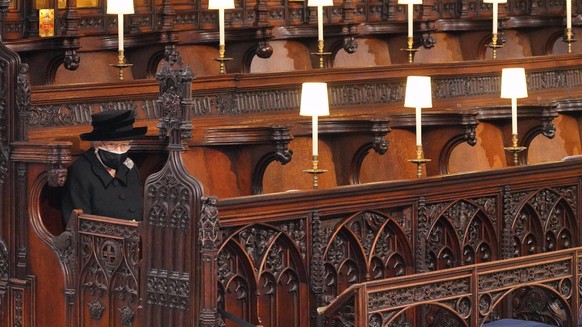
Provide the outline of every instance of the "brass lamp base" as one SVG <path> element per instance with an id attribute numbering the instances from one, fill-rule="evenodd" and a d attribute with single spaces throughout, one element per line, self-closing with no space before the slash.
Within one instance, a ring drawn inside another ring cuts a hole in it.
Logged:
<path id="1" fill-rule="evenodd" d="M 416 159 L 409 159 L 408 161 L 417 165 L 417 177 L 420 178 L 422 177 L 422 165 L 427 163 L 431 161 L 431 159 L 422 158 L 424 157 L 423 150 L 423 146 L 421 145 L 417 145 L 416 155 Z"/>
<path id="2" fill-rule="evenodd" d="M 119 50 L 118 59 L 118 63 L 114 64 L 110 64 L 110 66 L 117 68 L 119 71 L 119 80 L 124 80 L 123 68 L 124 69 L 133 66 L 132 64 L 125 63 L 124 52 L 124 50 Z"/>
<path id="3" fill-rule="evenodd" d="M 318 43 L 318 52 L 312 52 L 309 54 L 319 56 L 319 68 L 324 68 L 324 56 L 333 54 L 330 52 L 325 52 L 323 51 L 324 47 L 324 42 L 323 40 L 319 40 Z"/>
<path id="4" fill-rule="evenodd" d="M 312 174 L 313 178 L 313 188 L 316 189 L 318 188 L 318 175 L 327 172 L 327 170 L 323 170 L 318 168 L 318 157 L 317 155 L 313 155 L 312 160 L 312 168 L 303 170 L 303 172 L 310 174 Z"/>
<path id="5" fill-rule="evenodd" d="M 409 63 L 413 63 L 414 55 L 414 53 L 418 51 L 418 49 L 413 48 L 413 37 L 408 37 L 407 42 L 407 48 L 402 48 L 399 50 L 403 51 L 407 51 L 408 53 L 408 61 Z"/>
<path id="6" fill-rule="evenodd" d="M 511 152 L 513 155 L 513 161 L 514 165 L 518 165 L 519 163 L 519 153 L 527 149 L 527 147 L 522 146 L 518 146 L 518 134 L 512 134 L 512 146 L 508 147 L 504 147 L 505 150 Z"/>
<path id="7" fill-rule="evenodd" d="M 225 51 L 225 45 L 219 45 L 219 56 L 218 58 L 214 58 L 212 59 L 218 62 L 219 62 L 219 72 L 220 74 L 224 74 L 226 73 L 225 68 L 225 62 L 233 60 L 233 58 L 226 58 L 224 57 Z"/>
<path id="8" fill-rule="evenodd" d="M 572 43 L 577 41 L 576 40 L 572 32 L 572 28 L 567 28 L 564 36 L 563 41 L 568 43 L 568 54 L 571 54 L 572 52 Z"/>
<path id="9" fill-rule="evenodd" d="M 503 44 L 499 44 L 497 43 L 498 39 L 498 35 L 497 33 L 493 33 L 492 36 L 492 42 L 487 45 L 490 48 L 492 48 L 492 58 L 495 59 L 496 59 L 496 50 L 503 47 Z"/>

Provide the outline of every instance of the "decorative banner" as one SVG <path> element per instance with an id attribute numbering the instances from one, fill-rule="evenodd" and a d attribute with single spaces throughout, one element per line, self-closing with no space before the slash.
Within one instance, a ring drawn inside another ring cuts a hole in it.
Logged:
<path id="1" fill-rule="evenodd" d="M 50 37 L 54 36 L 54 9 L 39 9 L 39 36 L 44 37 Z"/>

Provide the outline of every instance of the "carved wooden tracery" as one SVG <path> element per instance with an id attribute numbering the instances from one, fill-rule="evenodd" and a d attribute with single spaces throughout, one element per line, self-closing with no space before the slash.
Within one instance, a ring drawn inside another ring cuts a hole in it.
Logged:
<path id="1" fill-rule="evenodd" d="M 574 247 L 579 245 L 578 237 L 576 200 L 577 186 L 564 186 L 560 187 L 543 189 L 536 192 L 521 192 L 511 193 L 507 200 L 512 220 L 506 222 L 510 226 L 513 233 L 512 250 L 513 256 L 525 255 Z"/>
<path id="2" fill-rule="evenodd" d="M 426 237 L 427 260 L 426 265 L 429 270 L 434 270 L 453 267 L 466 264 L 470 264 L 495 260 L 499 257 L 497 234 L 498 225 L 497 216 L 497 197 L 483 197 L 474 199 L 460 200 L 449 203 L 444 202 L 426 206 L 427 214 L 428 233 Z"/>
<path id="3" fill-rule="evenodd" d="M 411 235 L 407 227 L 410 223 L 410 211 L 403 209 L 399 212 L 389 215 L 376 211 L 367 211 L 356 213 L 345 219 L 332 228 L 328 227 L 323 240 L 325 247 L 322 253 L 325 264 L 325 293 L 334 296 L 340 293 L 352 284 L 368 280 L 379 279 L 404 275 L 410 273 L 410 268 L 413 262 L 412 250 L 410 246 L 411 242 Z"/>
<path id="4" fill-rule="evenodd" d="M 112 326 L 132 326 L 139 303 L 138 284 L 139 247 L 140 239 L 135 222 L 125 225 L 113 224 L 109 221 L 104 221 L 87 218 L 79 218 L 79 240 L 80 244 L 79 263 L 79 299 L 81 316 L 80 320 L 85 324 L 91 324 L 91 320 L 105 320 Z"/>
<path id="5" fill-rule="evenodd" d="M 229 232 L 218 255 L 219 305 L 226 311 L 232 313 L 248 321 L 256 323 L 260 321 L 265 326 L 277 326 L 283 324 L 287 326 L 301 326 L 306 323 L 307 317 L 298 314 L 303 306 L 307 304 L 308 295 L 306 291 L 307 281 L 307 273 L 304 263 L 307 235 L 305 220 L 301 220 L 281 223 L 276 226 L 257 224 Z"/>

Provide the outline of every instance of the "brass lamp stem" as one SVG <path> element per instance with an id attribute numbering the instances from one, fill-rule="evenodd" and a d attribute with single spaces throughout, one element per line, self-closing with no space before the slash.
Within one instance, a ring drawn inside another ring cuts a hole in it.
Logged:
<path id="1" fill-rule="evenodd" d="M 311 55 L 314 55 L 319 56 L 319 68 L 324 68 L 324 56 L 329 55 L 331 55 L 331 52 L 324 52 L 324 40 L 318 40 L 318 51 L 316 52 L 312 52 Z"/>
<path id="2" fill-rule="evenodd" d="M 572 28 L 566 28 L 565 35 L 564 39 L 563 40 L 568 43 L 568 54 L 571 54 L 572 52 L 572 43 L 577 41 L 576 40 L 574 37 L 572 30 Z"/>
<path id="3" fill-rule="evenodd" d="M 513 155 L 513 161 L 514 165 L 518 165 L 519 163 L 519 153 L 527 149 L 527 147 L 522 146 L 518 146 L 518 134 L 512 134 L 512 146 L 508 147 L 504 147 L 505 150 L 511 152 Z"/>
<path id="4" fill-rule="evenodd" d="M 225 45 L 223 44 L 219 44 L 219 56 L 218 58 L 214 58 L 212 59 L 218 62 L 219 62 L 219 72 L 220 74 L 224 74 L 226 73 L 225 66 L 225 62 L 228 61 L 233 60 L 233 58 L 226 58 L 225 55 Z"/>
<path id="5" fill-rule="evenodd" d="M 419 50 L 413 48 L 414 43 L 413 38 L 412 36 L 408 36 L 407 39 L 407 48 L 403 49 L 400 49 L 400 50 L 408 52 L 408 63 L 413 63 L 414 57 L 414 53 Z"/>
<path id="6" fill-rule="evenodd" d="M 487 46 L 491 48 L 492 48 L 492 59 L 496 59 L 496 50 L 497 48 L 501 48 L 503 46 L 502 44 L 498 44 L 498 33 L 493 33 L 492 36 L 491 43 Z"/>
<path id="7" fill-rule="evenodd" d="M 119 80 L 124 80 L 123 68 L 124 69 L 132 66 L 132 64 L 129 64 L 125 63 L 124 50 L 118 50 L 118 63 L 116 64 L 109 64 L 113 67 L 115 67 L 119 69 Z"/>
<path id="8" fill-rule="evenodd" d="M 424 158 L 423 147 L 422 145 L 417 145 L 416 148 L 416 157 L 417 158 L 408 160 L 408 161 L 416 164 L 417 166 L 417 177 L 420 178 L 422 177 L 422 165 L 427 163 L 431 161 L 431 159 L 426 159 Z"/>
<path id="9" fill-rule="evenodd" d="M 318 189 L 318 175 L 327 172 L 327 170 L 323 170 L 318 168 L 318 155 L 313 155 L 312 158 L 312 168 L 303 170 L 303 172 L 310 174 L 312 174 L 313 178 L 312 184 L 314 189 Z"/>

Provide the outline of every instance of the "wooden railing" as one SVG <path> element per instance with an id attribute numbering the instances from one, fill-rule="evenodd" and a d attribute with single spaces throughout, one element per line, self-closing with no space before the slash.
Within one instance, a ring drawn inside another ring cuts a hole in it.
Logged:
<path id="1" fill-rule="evenodd" d="M 582 293 L 579 288 L 582 269 L 582 247 L 560 251 L 491 262 L 408 276 L 366 282 L 354 285 L 345 290 L 327 306 L 318 308 L 318 313 L 324 317 L 327 326 L 400 326 L 404 325 L 419 326 L 426 324 L 433 326 L 452 325 L 457 326 L 482 326 L 486 322 L 496 320 L 508 313 L 515 318 L 538 321 L 554 326 L 578 326 L 579 322 L 578 312 Z"/>
<path id="2" fill-rule="evenodd" d="M 437 270 L 433 276 L 450 276 L 449 268 L 488 262 L 493 266 L 499 260 L 580 246 L 579 204 L 582 161 L 570 161 L 550 164 L 413 180 L 343 187 L 309 192 L 293 192 L 218 200 L 217 205 L 223 238 L 218 257 L 220 306 L 250 321 L 260 321 L 266 326 L 276 326 L 283 320 L 290 326 L 320 326 L 321 322 L 311 321 L 302 314 L 291 315 L 295 308 L 308 308 L 311 313 L 355 284 L 383 280 L 394 286 L 407 279 L 414 280 L 414 274 Z M 476 301 L 471 295 L 459 296 L 458 310 L 465 306 L 465 300 Z M 429 301 L 433 292 L 416 294 L 418 301 Z M 499 317 L 510 317 L 512 313 L 502 312 Z M 430 326 L 442 326 L 436 322 Z"/>

